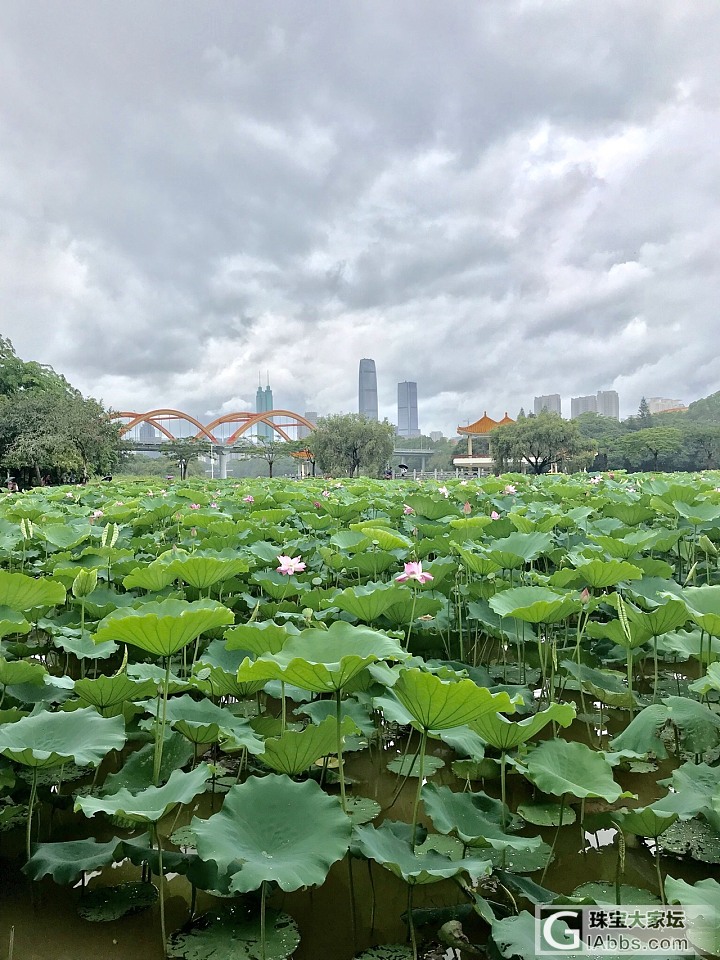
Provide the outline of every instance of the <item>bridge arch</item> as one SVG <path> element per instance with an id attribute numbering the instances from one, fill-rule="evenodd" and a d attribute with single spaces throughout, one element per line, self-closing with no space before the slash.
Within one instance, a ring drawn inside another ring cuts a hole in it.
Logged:
<path id="1" fill-rule="evenodd" d="M 171 441 L 177 439 L 162 421 L 179 420 L 191 424 L 198 430 L 194 437 L 198 440 L 204 438 L 215 444 L 221 444 L 213 432 L 218 427 L 224 424 L 238 424 L 237 428 L 225 441 L 227 445 L 232 445 L 244 434 L 260 423 L 266 424 L 285 441 L 291 440 L 288 429 L 303 426 L 311 431 L 315 430 L 315 425 L 303 416 L 292 411 L 279 409 L 258 413 L 239 411 L 223 415 L 204 425 L 193 416 L 172 408 L 159 408 L 143 413 L 132 411 L 112 411 L 110 415 L 111 419 L 128 421 L 121 427 L 121 437 L 142 423 L 147 423 L 156 429 Z M 273 418 L 280 419 L 280 422 L 273 422 Z"/>
<path id="2" fill-rule="evenodd" d="M 187 422 L 195 426 L 198 430 L 197 437 L 202 436 L 216 444 L 217 440 L 213 435 L 203 424 L 194 417 L 181 411 L 170 408 L 160 408 L 144 413 L 121 411 L 113 411 L 110 415 L 111 419 L 126 419 L 130 421 L 121 428 L 121 436 L 123 436 L 133 428 L 144 422 L 148 423 L 162 433 L 170 440 L 179 439 L 161 424 L 161 420 L 178 420 Z"/>

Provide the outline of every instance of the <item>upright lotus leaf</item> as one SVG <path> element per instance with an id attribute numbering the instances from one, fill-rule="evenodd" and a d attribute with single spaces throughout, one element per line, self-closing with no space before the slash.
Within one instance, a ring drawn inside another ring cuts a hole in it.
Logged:
<path id="1" fill-rule="evenodd" d="M 8 661 L 0 656 L 0 685 L 4 688 L 10 685 L 23 684 L 27 683 L 39 685 L 43 684 L 48 673 L 44 666 L 40 663 L 23 660 Z"/>
<path id="2" fill-rule="evenodd" d="M 156 656 L 170 657 L 205 632 L 234 622 L 234 616 L 231 610 L 216 601 L 206 599 L 194 602 L 170 599 L 158 602 L 149 602 L 138 608 L 123 608 L 112 613 L 101 621 L 95 635 L 95 642 L 110 640 L 128 643 Z"/>
<path id="3" fill-rule="evenodd" d="M 624 833 L 629 833 L 637 836 L 657 838 L 674 823 L 678 820 L 678 813 L 661 813 L 652 806 L 641 807 L 631 810 L 623 809 L 615 811 L 611 815 L 613 820 L 618 823 Z"/>
<path id="4" fill-rule="evenodd" d="M 172 568 L 171 562 L 160 558 L 147 565 L 135 567 L 123 578 L 123 585 L 126 590 L 138 588 L 153 592 L 159 592 L 172 583 L 175 578 Z"/>
<path id="5" fill-rule="evenodd" d="M 64 603 L 66 595 L 66 589 L 60 583 L 47 579 L 37 579 L 21 573 L 10 573 L 6 571 L 0 571 L 0 607 L 8 607 L 12 610 L 19 611 L 26 611 L 37 607 L 54 606 Z"/>
<path id="6" fill-rule="evenodd" d="M 114 861 L 121 850 L 123 841 L 116 836 L 104 843 L 91 838 L 59 842 L 36 844 L 31 857 L 23 867 L 23 872 L 33 880 L 37 881 L 46 876 L 51 876 L 56 883 L 61 884 L 73 883 L 84 873 L 101 869 Z"/>
<path id="7" fill-rule="evenodd" d="M 690 932 L 692 942 L 703 955 L 713 957 L 720 955 L 720 884 L 717 880 L 710 878 L 698 881 L 691 885 L 684 880 L 667 875 L 664 884 L 668 903 L 682 904 L 689 906 L 699 906 L 701 910 L 700 916 L 693 920 Z"/>
<path id="8" fill-rule="evenodd" d="M 174 577 L 198 589 L 206 589 L 218 583 L 223 582 L 249 570 L 248 562 L 244 558 L 238 557 L 233 558 L 216 556 L 205 554 L 195 554 L 176 560 L 169 565 Z"/>
<path id="9" fill-rule="evenodd" d="M 688 619 L 688 609 L 685 603 L 680 600 L 670 599 L 648 611 L 642 611 L 631 605 L 626 605 L 628 619 L 639 626 L 643 632 L 647 632 L 653 637 L 658 637 L 664 634 L 675 630 L 684 625 Z"/>
<path id="10" fill-rule="evenodd" d="M 515 704 L 506 692 L 493 694 L 486 688 L 477 686 L 472 680 L 465 679 L 454 682 L 443 681 L 434 674 L 415 668 L 402 671 L 393 689 L 394 694 L 421 730 L 443 730 L 465 725 L 477 720 L 487 713 L 502 711 L 510 713 L 515 712 Z"/>
<path id="11" fill-rule="evenodd" d="M 621 750 L 626 749 L 642 754 L 652 754 L 659 759 L 664 759 L 668 756 L 665 744 L 658 734 L 660 729 L 668 722 L 668 712 L 666 706 L 659 704 L 653 704 L 643 709 L 618 736 L 609 743 L 613 750 Z"/>
<path id="12" fill-rule="evenodd" d="M 111 676 L 101 675 L 94 679 L 85 678 L 75 681 L 74 690 L 80 701 L 95 707 L 100 711 L 109 710 L 126 702 L 143 700 L 157 694 L 157 684 L 152 680 L 137 680 L 130 678 L 125 672 Z"/>
<path id="13" fill-rule="evenodd" d="M 332 603 L 336 606 L 366 623 L 374 623 L 390 606 L 404 598 L 404 591 L 393 582 L 389 583 L 373 582 L 356 587 L 348 588 L 334 597 Z"/>
<path id="14" fill-rule="evenodd" d="M 622 622 L 618 619 L 613 619 L 605 622 L 589 622 L 587 626 L 587 634 L 595 639 L 606 638 L 628 650 L 633 650 L 648 642 L 653 635 L 641 624 L 635 621 L 628 621 L 628 634 L 623 628 Z"/>
<path id="15" fill-rule="evenodd" d="M 156 688 L 162 687 L 165 679 L 165 671 L 157 664 L 138 663 L 136 664 L 129 664 L 126 669 L 128 676 L 138 680 L 152 680 Z M 185 680 L 174 674 L 170 673 L 168 677 L 168 691 L 170 695 L 190 689 L 191 685 L 189 681 Z"/>
<path id="16" fill-rule="evenodd" d="M 709 664 L 705 676 L 695 681 L 689 685 L 689 689 L 703 697 L 707 696 L 710 691 L 720 691 L 720 661 Z"/>
<path id="17" fill-rule="evenodd" d="M 571 703 L 557 703 L 553 702 L 545 709 L 519 722 L 510 720 L 501 713 L 495 712 L 488 712 L 470 723 L 471 729 L 478 733 L 487 743 L 499 750 L 506 751 L 513 749 L 530 740 L 551 721 L 565 727 L 569 727 L 576 715 L 575 705 Z"/>
<path id="18" fill-rule="evenodd" d="M 402 661 L 408 657 L 397 640 L 363 626 L 353 626 L 343 621 L 335 621 L 327 631 L 311 628 L 294 637 L 277 653 L 271 656 L 263 656 L 252 662 L 246 657 L 238 671 L 238 679 L 242 681 L 261 680 L 280 680 L 315 693 L 336 692 L 343 689 L 353 678 L 370 664 L 380 660 Z"/>
<path id="19" fill-rule="evenodd" d="M 377 545 L 382 551 L 390 551 L 399 550 L 406 551 L 412 548 L 414 541 L 394 530 L 389 530 L 383 527 L 377 526 L 372 526 L 367 523 L 361 524 L 351 524 L 351 529 L 358 530 L 373 543 Z"/>
<path id="20" fill-rule="evenodd" d="M 241 650 L 250 652 L 257 656 L 262 656 L 268 654 L 274 655 L 280 652 L 291 637 L 298 635 L 299 631 L 291 623 L 279 625 L 272 621 L 265 621 L 237 625 L 224 633 L 226 647 L 227 651 Z"/>
<path id="21" fill-rule="evenodd" d="M 334 752 L 336 748 L 337 739 L 335 717 L 329 716 L 318 725 L 312 724 L 301 731 L 286 730 L 280 737 L 265 739 L 262 762 L 278 773 L 296 776 L 310 768 L 315 761 Z M 359 730 L 349 715 L 342 718 L 341 731 L 343 736 L 355 735 Z"/>
<path id="22" fill-rule="evenodd" d="M 479 576 L 484 577 L 494 573 L 501 569 L 500 563 L 483 553 L 476 553 L 463 547 L 456 545 L 452 549 L 457 553 L 466 569 Z"/>
<path id="23" fill-rule="evenodd" d="M 560 665 L 578 681 L 581 689 L 590 693 L 604 704 L 615 707 L 632 707 L 635 703 L 635 698 L 632 691 L 625 683 L 621 674 L 616 671 L 600 670 L 569 660 L 563 660 Z"/>
<path id="24" fill-rule="evenodd" d="M 679 501 L 673 501 L 673 506 L 678 515 L 682 517 L 695 526 L 699 526 L 705 524 L 712 524 L 716 525 L 720 518 L 720 506 L 709 502 L 690 504 Z"/>
<path id="25" fill-rule="evenodd" d="M 424 494 L 410 494 L 406 499 L 407 505 L 411 507 L 417 516 L 430 520 L 439 520 L 445 517 L 451 516 L 456 517 L 459 513 L 458 505 L 443 499 L 436 499 Z"/>
<path id="26" fill-rule="evenodd" d="M 683 599 L 691 616 L 701 628 L 714 637 L 720 637 L 720 585 L 705 586 L 685 588 L 682 594 Z"/>
<path id="27" fill-rule="evenodd" d="M 26 716 L 15 722 L 0 725 L 0 752 L 24 766 L 39 768 L 57 766 L 72 761 L 79 766 L 97 766 L 110 750 L 122 748 L 126 740 L 123 717 L 103 718 L 92 706 L 69 712 L 52 713 L 45 711 Z"/>
<path id="28" fill-rule="evenodd" d="M 152 781 L 155 749 L 153 743 L 149 743 L 137 750 L 132 752 L 119 771 L 107 775 L 99 792 L 104 796 L 124 788 L 133 794 L 140 792 Z M 194 751 L 189 742 L 178 732 L 170 731 L 165 738 L 160 771 L 160 783 L 166 782 L 174 771 L 183 767 L 192 759 Z"/>
<path id="29" fill-rule="evenodd" d="M 650 548 L 655 539 L 653 531 L 642 530 L 633 532 L 624 537 L 620 537 L 590 534 L 589 539 L 601 546 L 606 554 L 615 559 L 631 560 L 644 550 Z"/>
<path id="30" fill-rule="evenodd" d="M 576 572 L 583 582 L 594 589 L 603 589 L 630 580 L 642 579 L 643 571 L 635 565 L 622 560 L 603 560 L 595 559 L 576 566 Z"/>
<path id="31" fill-rule="evenodd" d="M 672 696 L 663 699 L 663 703 L 667 709 L 667 718 L 678 729 L 683 748 L 695 754 L 703 754 L 715 748 L 720 742 L 720 715 L 705 704 L 685 697 Z"/>
<path id="32" fill-rule="evenodd" d="M 265 882 L 274 881 L 285 891 L 293 891 L 303 887 L 323 884 L 332 864 L 345 857 L 353 825 L 336 800 L 326 795 L 315 781 L 295 782 L 288 777 L 271 774 L 261 778 L 252 776 L 242 784 L 231 788 L 226 795 L 221 810 L 206 820 L 194 818 L 191 824 L 201 859 L 214 861 L 221 871 L 230 873 L 232 891 L 245 892 L 257 889 Z"/>
<path id="33" fill-rule="evenodd" d="M 474 847 L 491 847 L 498 850 L 538 848 L 542 843 L 542 837 L 531 838 L 509 835 L 502 826 L 510 818 L 506 806 L 483 793 L 458 793 L 448 787 L 426 784 L 422 791 L 424 806 L 436 829 L 443 834 L 454 834 L 466 845 Z"/>
<path id="34" fill-rule="evenodd" d="M 177 805 L 188 803 L 196 796 L 204 791 L 206 782 L 211 777 L 211 768 L 206 764 L 200 764 L 188 774 L 176 769 L 170 776 L 166 784 L 161 787 L 151 786 L 137 793 L 132 793 L 124 787 L 105 797 L 86 796 L 77 798 L 75 804 L 75 812 L 81 811 L 88 819 L 98 813 L 104 813 L 110 816 L 119 816 L 137 823 L 155 823 Z"/>
<path id="35" fill-rule="evenodd" d="M 489 600 L 490 607 L 501 617 L 513 617 L 533 624 L 558 622 L 579 611 L 583 607 L 579 599 L 564 594 L 560 594 L 547 588 L 534 586 L 525 586 L 501 591 L 493 595 Z"/>
<path id="36" fill-rule="evenodd" d="M 6 606 L 0 606 L 0 639 L 6 636 L 24 634 L 30 633 L 31 625 L 21 613 Z"/>
<path id="37" fill-rule="evenodd" d="M 551 550 L 553 543 L 552 534 L 539 532 L 527 533 L 516 532 L 503 539 L 488 541 L 487 546 L 490 557 L 498 563 L 502 569 L 515 569 Z"/>
<path id="38" fill-rule="evenodd" d="M 280 601 L 296 597 L 309 589 L 308 585 L 300 581 L 293 575 L 284 575 L 275 570 L 267 570 L 254 572 L 250 578 L 251 582 L 261 587 L 262 591 L 275 601 Z"/>
<path id="39" fill-rule="evenodd" d="M 655 515 L 653 510 L 648 506 L 639 502 L 614 502 L 605 504 L 604 511 L 606 516 L 613 517 L 619 520 L 626 526 L 635 526 L 653 519 Z"/>
<path id="40" fill-rule="evenodd" d="M 255 734 L 247 719 L 235 716 L 228 708 L 219 706 L 208 700 L 196 701 L 188 694 L 168 699 L 165 711 L 166 722 L 194 744 L 207 744 L 226 739 L 237 745 L 237 749 L 244 747 L 253 755 L 261 754 L 264 748 L 262 740 Z M 158 709 L 157 701 L 147 703 L 146 710 L 155 715 Z"/>
<path id="41" fill-rule="evenodd" d="M 528 756 L 526 766 L 528 778 L 543 791 L 561 797 L 568 793 L 579 798 L 600 797 L 612 804 L 624 794 L 613 779 L 611 766 L 603 756 L 581 743 L 556 739 L 542 742 Z"/>
<path id="42" fill-rule="evenodd" d="M 353 842 L 354 847 L 367 858 L 373 860 L 410 885 L 423 885 L 463 874 L 469 876 L 473 883 L 492 872 L 492 863 L 479 857 L 470 857 L 454 860 L 432 850 L 425 853 L 417 853 L 413 845 L 414 831 L 407 823 L 386 820 L 377 828 L 369 824 L 356 827 Z"/>
<path id="43" fill-rule="evenodd" d="M 41 536 L 49 543 L 62 550 L 68 550 L 89 539 L 93 531 L 93 527 L 86 519 L 69 519 L 62 523 L 48 524 L 40 529 Z"/>

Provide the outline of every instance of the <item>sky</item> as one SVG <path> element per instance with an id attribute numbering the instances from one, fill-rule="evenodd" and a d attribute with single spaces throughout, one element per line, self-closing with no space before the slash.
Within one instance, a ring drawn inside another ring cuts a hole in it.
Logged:
<path id="1" fill-rule="evenodd" d="M 420 428 L 449 434 L 486 412 L 495 419 L 532 408 L 534 395 L 560 392 L 567 417 L 572 396 L 617 389 L 623 417 L 634 414 L 643 395 L 691 401 L 719 390 L 720 212 L 720 8 L 715 0 L 318 0 L 242 0 L 100 0 L 71 4 L 48 0 L 3 0 L 0 10 L 0 329 L 23 359 L 49 363 L 79 389 L 117 411 L 177 407 L 207 422 L 215 415 L 254 408 L 258 378 L 269 375 L 276 406 L 298 411 L 357 412 L 358 363 L 365 356 L 377 361 L 380 416 L 397 421 L 397 382 L 417 381 Z"/>

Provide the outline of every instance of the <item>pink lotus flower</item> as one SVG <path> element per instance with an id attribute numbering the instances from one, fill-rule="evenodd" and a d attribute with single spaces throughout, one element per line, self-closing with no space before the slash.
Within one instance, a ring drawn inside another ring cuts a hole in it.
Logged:
<path id="1" fill-rule="evenodd" d="M 188 507 L 192 510 L 197 510 L 201 509 L 201 505 L 196 503 L 191 503 Z"/>
<path id="2" fill-rule="evenodd" d="M 467 480 L 462 480 L 459 485 L 462 486 L 467 486 L 468 482 Z"/>
<path id="3" fill-rule="evenodd" d="M 600 483 L 602 478 L 599 476 L 595 476 L 591 477 L 589 482 L 594 485 L 596 485 Z"/>
<path id="4" fill-rule="evenodd" d="M 96 509 L 91 515 L 91 519 L 96 519 L 100 518 L 104 516 L 104 512 L 100 509 Z"/>
<path id="5" fill-rule="evenodd" d="M 449 495 L 449 493 L 448 489 L 444 486 L 438 488 L 438 493 L 442 495 L 447 499 Z"/>
<path id="6" fill-rule="evenodd" d="M 583 589 L 580 595 L 580 599 L 583 605 L 587 604 L 590 598 L 590 593 L 587 587 Z"/>
<path id="7" fill-rule="evenodd" d="M 322 504 L 318 501 L 313 501 L 313 506 L 317 509 L 321 508 Z"/>
<path id="8" fill-rule="evenodd" d="M 329 498 L 331 496 L 330 491 L 326 490 L 323 490 L 321 495 L 325 498 Z"/>
<path id="9" fill-rule="evenodd" d="M 469 501 L 468 502 L 467 500 L 463 506 L 463 512 L 466 516 L 470 514 L 472 511 L 472 507 Z"/>
<path id="10" fill-rule="evenodd" d="M 208 505 L 212 508 L 217 508 L 218 506 L 217 502 L 213 501 Z"/>
<path id="11" fill-rule="evenodd" d="M 414 513 L 414 509 L 410 506 L 408 504 L 404 504 L 403 507 L 403 511 L 404 515 L 410 515 Z"/>
<path id="12" fill-rule="evenodd" d="M 415 580 L 421 585 L 434 579 L 432 575 L 422 571 L 422 562 L 406 562 L 404 565 L 404 572 L 395 578 L 396 582 L 404 583 L 410 580 Z"/>
<path id="13" fill-rule="evenodd" d="M 301 557 L 293 558 L 286 555 L 278 555 L 277 558 L 280 562 L 280 565 L 275 569 L 280 573 L 284 575 L 291 575 L 295 573 L 304 571 L 306 566 Z"/>
<path id="14" fill-rule="evenodd" d="M 254 498 L 252 495 L 248 495 L 243 498 L 243 502 L 250 503 L 254 503 Z"/>
<path id="15" fill-rule="evenodd" d="M 511 495 L 516 493 L 516 487 L 512 484 L 507 484 L 504 489 L 504 493 L 507 495 Z"/>
<path id="16" fill-rule="evenodd" d="M 490 516 L 492 520 L 496 520 L 500 518 L 500 514 L 497 511 L 493 510 L 490 515 Z"/>

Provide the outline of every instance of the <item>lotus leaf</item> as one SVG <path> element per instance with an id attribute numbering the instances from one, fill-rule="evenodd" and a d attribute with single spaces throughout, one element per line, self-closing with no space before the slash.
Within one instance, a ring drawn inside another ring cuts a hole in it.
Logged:
<path id="1" fill-rule="evenodd" d="M 206 554 L 194 554 L 185 558 L 175 560 L 169 565 L 174 577 L 198 589 L 205 589 L 248 571 L 249 567 L 245 559 L 238 557 L 233 558 Z"/>
<path id="2" fill-rule="evenodd" d="M 116 652 L 118 648 L 116 643 L 110 640 L 99 643 L 95 643 L 92 635 L 86 631 L 65 627 L 54 633 L 53 644 L 67 653 L 71 653 L 80 659 L 106 659 Z"/>
<path id="3" fill-rule="evenodd" d="M 474 883 L 481 877 L 489 876 L 491 866 L 488 860 L 470 856 L 460 860 L 453 860 L 432 850 L 422 854 L 413 849 L 413 830 L 409 825 L 401 822 L 386 820 L 377 828 L 369 824 L 355 828 L 354 845 L 364 856 L 375 861 L 411 885 L 419 885 L 433 883 L 465 872 Z"/>
<path id="4" fill-rule="evenodd" d="M 367 737 L 375 732 L 375 724 L 368 708 L 351 697 L 347 697 L 342 700 L 341 707 L 341 716 L 351 718 L 358 729 Z M 329 716 L 336 717 L 336 703 L 332 700 L 317 700 L 296 709 L 295 713 L 309 716 L 313 723 L 319 724 Z"/>
<path id="5" fill-rule="evenodd" d="M 412 717 L 416 724 L 423 730 L 441 730 L 464 725 L 478 719 L 487 713 L 498 711 L 513 712 L 515 707 L 507 693 L 492 694 L 487 688 L 477 686 L 470 679 L 451 682 L 440 680 L 436 675 L 414 668 L 402 671 L 393 691 L 396 698 Z"/>
<path id="6" fill-rule="evenodd" d="M 372 623 L 391 606 L 404 598 L 404 591 L 394 583 L 369 583 L 359 587 L 349 588 L 343 591 L 334 597 L 332 603 L 336 606 L 366 623 Z"/>
<path id="7" fill-rule="evenodd" d="M 612 814 L 612 819 L 619 824 L 623 832 L 643 837 L 651 837 L 656 839 L 678 819 L 678 813 L 672 813 L 665 815 L 660 813 L 651 806 L 629 810 L 623 809 L 616 811 Z"/>
<path id="8" fill-rule="evenodd" d="M 0 657 L 0 685 L 4 687 L 11 684 L 23 684 L 27 683 L 40 685 L 44 684 L 47 671 L 40 663 L 22 660 L 10 661 Z"/>
<path id="9" fill-rule="evenodd" d="M 542 842 L 541 837 L 531 838 L 510 835 L 502 827 L 503 818 L 507 821 L 510 817 L 509 812 L 502 804 L 482 792 L 473 794 L 453 792 L 449 787 L 428 784 L 423 788 L 422 795 L 426 810 L 437 830 L 444 834 L 453 833 L 465 844 L 474 847 L 490 847 L 501 850 L 514 849 L 531 849 L 539 847 Z"/>
<path id="10" fill-rule="evenodd" d="M 420 766 L 419 757 L 413 756 L 398 757 L 394 759 L 387 764 L 387 769 L 392 772 L 404 778 L 416 778 L 420 776 Z M 430 777 L 444 766 L 444 761 L 440 758 L 432 756 L 425 756 L 422 771 L 423 780 Z"/>
<path id="11" fill-rule="evenodd" d="M 296 922 L 287 914 L 269 910 L 266 917 L 265 942 L 261 944 L 261 923 L 257 914 L 241 905 L 234 904 L 203 915 L 195 919 L 189 929 L 185 928 L 172 934 L 168 940 L 166 956 L 175 960 L 222 960 L 226 958 L 237 960 L 283 960 L 295 952 L 300 942 L 300 936 Z"/>
<path id="12" fill-rule="evenodd" d="M 416 515 L 431 520 L 439 520 L 449 516 L 457 516 L 459 513 L 458 505 L 443 499 L 436 499 L 424 494 L 411 494 L 406 499 L 407 504 L 411 507 Z"/>
<path id="13" fill-rule="evenodd" d="M 710 878 L 698 881 L 692 885 L 681 879 L 676 879 L 667 875 L 664 884 L 668 903 L 677 903 L 687 905 L 700 905 L 703 909 L 700 917 L 693 921 L 691 929 L 691 940 L 698 949 L 712 956 L 720 955 L 720 882 Z"/>
<path id="14" fill-rule="evenodd" d="M 264 745 L 263 763 L 277 772 L 295 776 L 308 769 L 319 758 L 333 753 L 337 747 L 337 729 L 335 717 L 329 716 L 318 725 L 312 725 L 299 732 L 287 730 L 278 738 L 268 738 Z M 341 736 L 348 736 L 355 733 L 358 729 L 347 715 L 341 722 Z"/>
<path id="15" fill-rule="evenodd" d="M 167 723 L 193 743 L 198 744 L 209 744 L 221 739 L 227 739 L 233 742 L 233 749 L 244 747 L 252 754 L 263 753 L 263 743 L 255 734 L 247 719 L 237 717 L 226 707 L 220 707 L 207 700 L 196 701 L 188 694 L 168 699 L 165 714 Z M 147 704 L 146 710 L 157 716 L 158 706 L 155 700 Z"/>
<path id="16" fill-rule="evenodd" d="M 348 848 L 352 826 L 337 801 L 326 795 L 314 781 L 294 782 L 289 777 L 270 774 L 263 778 L 251 777 L 241 785 L 232 787 L 225 796 L 221 810 L 206 821 L 194 818 L 191 825 L 197 839 L 198 854 L 202 859 L 215 861 L 220 869 L 231 872 L 231 890 L 242 892 L 258 889 L 264 881 L 276 881 L 283 890 L 290 891 L 322 883 L 333 863 L 343 858 Z"/>
<path id="17" fill-rule="evenodd" d="M 56 766 L 73 760 L 78 765 L 97 766 L 110 750 L 121 748 L 126 742 L 123 717 L 104 718 L 93 708 L 89 707 L 65 713 L 38 712 L 11 723 L 0 725 L 0 752 L 23 765 L 38 768 Z"/>
<path id="18" fill-rule="evenodd" d="M 596 903 L 604 905 L 645 903 L 650 904 L 661 902 L 658 897 L 646 889 L 624 884 L 619 887 L 620 895 L 618 900 L 615 883 L 606 882 L 585 882 L 574 889 L 573 894 L 574 898 L 590 899 Z"/>
<path id="19" fill-rule="evenodd" d="M 51 843 L 39 843 L 34 846 L 32 855 L 23 868 L 23 872 L 33 880 L 39 880 L 48 875 L 58 884 L 74 883 L 83 873 L 96 870 L 113 862 L 123 843 L 117 836 L 104 843 L 91 838 Z"/>
<path id="20" fill-rule="evenodd" d="M 67 550 L 80 544 L 89 538 L 93 530 L 89 521 L 82 519 L 71 519 L 62 523 L 48 524 L 43 528 L 39 528 L 39 532 L 47 542 L 63 550 Z"/>
<path id="21" fill-rule="evenodd" d="M 388 944 L 381 946 L 372 948 L 355 955 L 354 960 L 413 960 L 413 951 L 411 946 L 400 944 Z"/>
<path id="22" fill-rule="evenodd" d="M 227 651 L 241 650 L 250 652 L 258 656 L 279 653 L 292 636 L 297 636 L 299 631 L 291 624 L 279 625 L 272 621 L 259 622 L 261 623 L 240 624 L 225 632 L 224 637 Z M 240 664 L 239 660 L 234 668 L 235 672 Z M 229 663 L 225 662 L 225 669 L 229 669 Z"/>
<path id="23" fill-rule="evenodd" d="M 148 602 L 139 609 L 129 608 L 118 610 L 101 620 L 95 635 L 95 641 L 113 640 L 128 643 L 158 656 L 169 657 L 207 631 L 234 622 L 232 611 L 216 601 L 206 600 L 191 602 L 176 600 L 166 600 L 159 602 Z"/>
<path id="24" fill-rule="evenodd" d="M 513 617 L 533 624 L 558 622 L 577 612 L 581 609 L 580 601 L 567 595 L 562 595 L 543 587 L 526 586 L 501 591 L 490 598 L 489 603 L 492 609 L 501 617 Z"/>
<path id="25" fill-rule="evenodd" d="M 96 888 L 85 895 L 78 905 L 77 910 L 82 919 L 92 922 L 111 922 L 147 909 L 158 900 L 158 889 L 152 883 L 138 882 L 128 882 L 114 886 Z"/>
<path id="26" fill-rule="evenodd" d="M 671 826 L 658 838 L 657 842 L 662 852 L 667 855 L 688 857 L 695 861 L 714 864 L 720 864 L 720 832 L 704 820 L 692 819 L 677 821 Z"/>
<path id="27" fill-rule="evenodd" d="M 104 796 L 123 788 L 132 793 L 139 793 L 152 781 L 154 762 L 154 744 L 149 743 L 132 753 L 118 772 L 109 774 L 104 781 L 101 792 Z M 182 767 L 193 757 L 193 749 L 185 738 L 180 733 L 170 732 L 164 739 L 160 776 L 160 782 L 166 782 L 173 771 Z"/>
<path id="28" fill-rule="evenodd" d="M 696 503 L 692 505 L 681 501 L 673 501 L 673 506 L 678 515 L 686 519 L 690 523 L 696 526 L 707 524 L 716 524 L 720 517 L 720 506 L 710 503 Z"/>
<path id="29" fill-rule="evenodd" d="M 274 600 L 278 601 L 296 597 L 303 592 L 308 590 L 309 586 L 297 580 L 295 576 L 282 574 L 274 570 L 253 573 L 250 578 L 251 582 L 261 587 L 262 591 Z"/>
<path id="30" fill-rule="evenodd" d="M 177 804 L 187 803 L 204 790 L 206 782 L 212 773 L 207 764 L 200 764 L 188 774 L 176 769 L 170 776 L 166 784 L 160 787 L 151 786 L 137 793 L 131 793 L 127 788 L 121 788 L 115 792 L 102 798 L 91 796 L 77 798 L 74 809 L 83 813 L 87 817 L 91 817 L 98 813 L 103 813 L 113 816 L 120 816 L 134 823 L 149 823 L 158 821 Z"/>
<path id="31" fill-rule="evenodd" d="M 54 606 L 65 602 L 66 592 L 62 584 L 52 580 L 36 579 L 21 573 L 11 573 L 4 571 L 0 571 L 0 606 L 9 608 L 16 611 L 26 611 L 37 607 Z"/>
<path id="32" fill-rule="evenodd" d="M 370 798 L 359 796 L 354 796 L 346 799 L 346 813 L 354 825 L 358 825 L 370 822 L 377 817 L 381 810 L 380 804 L 376 801 Z"/>
<path id="33" fill-rule="evenodd" d="M 667 750 L 662 740 L 658 735 L 658 731 L 667 723 L 668 715 L 666 707 L 660 704 L 654 704 L 643 709 L 620 734 L 609 743 L 614 750 L 630 750 L 642 755 L 652 754 L 659 759 L 667 758 Z"/>
<path id="34" fill-rule="evenodd" d="M 3 605 L 0 609 L 0 638 L 11 635 L 27 634 L 31 629 L 31 625 L 22 614 Z"/>
<path id="35" fill-rule="evenodd" d="M 528 778 L 545 792 L 561 797 L 568 793 L 578 798 L 601 797 L 611 804 L 623 795 L 621 788 L 614 782 L 610 765 L 602 756 L 582 743 L 556 739 L 542 742 L 529 754 L 526 765 Z"/>
<path id="36" fill-rule="evenodd" d="M 517 812 L 528 823 L 539 826 L 559 826 L 562 818 L 562 825 L 572 825 L 576 820 L 575 810 L 571 806 L 548 802 L 546 803 L 523 803 L 518 805 Z"/>
<path id="37" fill-rule="evenodd" d="M 630 605 L 626 607 L 629 620 L 639 625 L 642 630 L 655 637 L 675 630 L 684 625 L 688 618 L 688 610 L 685 603 L 680 600 L 671 599 L 649 611 L 640 611 Z"/>
<path id="38" fill-rule="evenodd" d="M 81 679 L 75 681 L 74 689 L 80 701 L 95 707 L 99 710 L 109 709 L 127 701 L 143 700 L 157 694 L 157 684 L 152 680 L 135 680 L 129 677 L 124 673 L 111 676 L 99 676 L 94 679 Z"/>
<path id="39" fill-rule="evenodd" d="M 588 691 L 602 703 L 615 707 L 633 707 L 636 701 L 632 691 L 628 689 L 621 675 L 617 671 L 599 670 L 568 660 L 563 660 L 560 665 L 578 681 L 582 689 Z"/>
<path id="40" fill-rule="evenodd" d="M 455 550 L 468 570 L 479 576 L 488 576 L 500 570 L 501 567 L 499 562 L 484 554 L 478 553 L 456 546 Z"/>
<path id="41" fill-rule="evenodd" d="M 575 705 L 567 703 L 551 703 L 548 708 L 518 722 L 509 720 L 502 713 L 488 712 L 469 725 L 488 743 L 497 749 L 505 751 L 513 749 L 530 740 L 550 722 L 555 722 L 564 727 L 570 726 L 576 715 Z"/>
<path id="42" fill-rule="evenodd" d="M 146 566 L 134 568 L 123 580 L 123 586 L 128 590 L 135 588 L 139 588 L 154 592 L 159 592 L 169 585 L 175 578 L 170 562 L 159 558 Z"/>
<path id="43" fill-rule="evenodd" d="M 366 627 L 354 627 L 342 621 L 335 621 L 327 631 L 311 628 L 294 637 L 275 655 L 262 657 L 252 662 L 248 659 L 244 660 L 238 671 L 238 680 L 243 681 L 278 679 L 313 692 L 335 692 L 341 689 L 368 665 L 379 660 L 399 661 L 408 658 L 398 641 Z"/>
<path id="44" fill-rule="evenodd" d="M 682 592 L 682 597 L 692 618 L 708 633 L 715 637 L 720 637 L 720 584 L 711 586 L 689 587 Z M 2 597 L 0 591 L 0 603 Z"/>
<path id="45" fill-rule="evenodd" d="M 602 560 L 596 559 L 576 565 L 576 572 L 583 582 L 596 589 L 603 589 L 625 581 L 638 579 L 642 579 L 642 571 L 638 567 L 623 560 Z"/>

